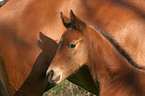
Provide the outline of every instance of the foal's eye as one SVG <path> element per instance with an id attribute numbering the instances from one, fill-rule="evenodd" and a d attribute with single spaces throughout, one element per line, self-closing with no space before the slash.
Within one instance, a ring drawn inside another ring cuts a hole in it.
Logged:
<path id="1" fill-rule="evenodd" d="M 71 48 L 75 48 L 76 46 L 76 44 L 72 44 L 68 47 Z"/>

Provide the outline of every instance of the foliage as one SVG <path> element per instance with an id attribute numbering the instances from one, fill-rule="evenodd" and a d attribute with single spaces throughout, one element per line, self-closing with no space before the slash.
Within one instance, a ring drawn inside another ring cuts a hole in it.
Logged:
<path id="1" fill-rule="evenodd" d="M 76 85 L 72 83 L 67 80 L 62 81 L 61 83 L 54 87 L 50 90 L 44 93 L 43 96 L 95 96 L 97 95 L 91 94 L 91 93 Z"/>
<path id="2" fill-rule="evenodd" d="M 6 2 L 6 0 L 0 0 L 0 7 L 2 7 Z"/>

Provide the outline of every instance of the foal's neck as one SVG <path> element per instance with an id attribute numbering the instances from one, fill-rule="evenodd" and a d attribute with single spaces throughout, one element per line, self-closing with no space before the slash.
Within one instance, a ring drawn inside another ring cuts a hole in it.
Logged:
<path id="1" fill-rule="evenodd" d="M 97 32 L 96 33 L 94 29 L 89 28 L 88 34 L 90 34 L 86 37 L 88 37 L 88 41 L 90 41 L 90 44 L 88 44 L 90 58 L 89 65 L 90 70 L 94 80 L 97 82 L 97 79 L 100 85 L 100 92 L 102 92 L 108 89 L 112 90 L 111 94 L 117 89 L 115 89 L 118 85 L 119 87 L 117 88 L 122 88 L 123 85 L 125 88 L 124 83 L 125 83 L 129 80 L 133 80 L 132 84 L 135 82 L 134 79 L 135 79 L 139 69 L 136 68 L 128 62 L 128 60 L 123 56 L 118 51 L 108 39 L 104 37 L 101 33 Z M 115 90 L 112 89 L 114 88 Z M 120 92 L 122 92 L 121 90 Z M 109 94 L 109 91 L 108 92 Z"/>
<path id="2" fill-rule="evenodd" d="M 121 55 L 118 51 L 107 38 L 106 38 L 99 32 L 95 31 L 95 30 L 90 28 L 88 32 L 89 32 L 88 35 L 89 33 L 88 37 L 90 38 L 88 38 L 89 44 L 90 42 L 88 49 L 89 47 L 89 51 L 90 55 L 89 53 L 90 56 L 89 56 L 91 60 L 90 60 L 89 64 L 93 66 L 96 66 L 92 68 L 96 68 L 95 73 L 97 70 L 97 73 L 101 73 L 102 74 L 102 69 L 103 71 L 103 72 L 107 72 L 107 74 L 106 73 L 102 75 L 106 75 L 111 75 L 119 71 L 119 72 L 123 70 L 125 70 L 129 68 L 131 68 L 132 70 L 133 67 L 127 60 L 124 56 Z M 119 69 L 121 70 L 118 70 Z"/>

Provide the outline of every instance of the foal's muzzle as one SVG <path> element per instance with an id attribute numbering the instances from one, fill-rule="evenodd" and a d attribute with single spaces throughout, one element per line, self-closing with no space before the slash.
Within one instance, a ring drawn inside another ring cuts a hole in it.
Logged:
<path id="1" fill-rule="evenodd" d="M 54 72 L 55 71 L 51 70 L 50 71 L 46 73 L 46 77 L 47 77 L 49 83 L 52 84 L 53 83 L 54 84 L 55 83 L 56 85 L 57 81 L 61 80 L 60 79 L 60 75 L 55 78 L 53 78 L 54 74 Z"/>

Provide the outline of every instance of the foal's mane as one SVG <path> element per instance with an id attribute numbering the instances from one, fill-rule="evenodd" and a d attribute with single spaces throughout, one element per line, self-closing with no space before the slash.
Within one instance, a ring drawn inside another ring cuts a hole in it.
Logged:
<path id="1" fill-rule="evenodd" d="M 135 63 L 135 62 L 127 52 L 120 46 L 118 42 L 111 37 L 108 33 L 104 31 L 100 28 L 91 24 L 88 22 L 83 20 L 86 24 L 90 26 L 96 30 L 98 30 L 98 32 L 104 36 L 117 50 L 122 56 L 124 56 L 131 65 L 139 69 L 143 69 L 144 68 L 140 66 Z"/>

